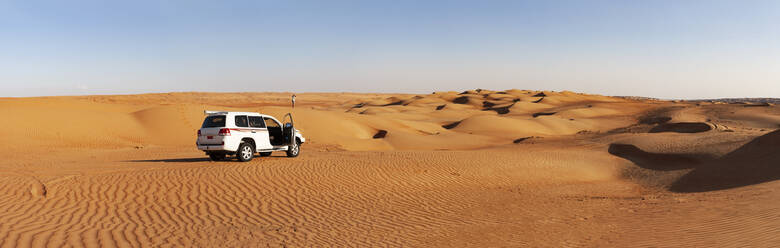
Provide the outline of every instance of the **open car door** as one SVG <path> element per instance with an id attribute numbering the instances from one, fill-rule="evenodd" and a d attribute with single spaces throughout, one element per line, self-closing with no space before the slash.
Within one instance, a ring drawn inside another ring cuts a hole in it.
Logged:
<path id="1" fill-rule="evenodd" d="M 288 145 L 289 146 L 294 144 L 295 140 L 295 130 L 293 120 L 291 113 L 287 113 L 284 117 L 282 121 L 284 123 L 283 126 L 284 145 Z"/>

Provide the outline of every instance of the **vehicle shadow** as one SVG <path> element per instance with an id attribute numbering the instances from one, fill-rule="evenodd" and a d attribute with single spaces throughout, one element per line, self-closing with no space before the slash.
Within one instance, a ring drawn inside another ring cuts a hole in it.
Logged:
<path id="1" fill-rule="evenodd" d="M 703 192 L 728 189 L 780 180 L 780 139 L 780 129 L 756 138 L 739 148 L 721 157 L 713 159 L 707 159 L 700 154 L 674 154 L 652 153 L 644 151 L 633 145 L 621 144 L 611 144 L 608 151 L 611 154 L 626 159 L 643 168 L 658 171 L 667 171 L 685 169 L 694 169 L 673 182 L 668 187 L 670 191 L 683 193 L 694 192 Z"/>
<path id="2" fill-rule="evenodd" d="M 203 158 L 186 158 L 168 159 L 164 159 L 144 160 L 130 160 L 124 162 L 165 162 L 180 163 L 201 162 L 205 162 L 212 161 L 207 157 Z"/>
<path id="3" fill-rule="evenodd" d="M 153 162 L 176 163 L 181 163 L 204 162 L 208 162 L 213 161 L 208 157 L 200 157 L 196 158 L 184 158 L 164 159 L 160 159 L 138 160 L 128 160 L 122 162 Z M 257 156 L 253 159 L 257 160 L 260 159 L 260 160 L 265 159 L 280 159 L 289 158 L 283 153 L 278 154 L 274 154 L 269 156 L 260 157 L 262 156 Z M 229 156 L 219 162 L 225 161 L 229 162 L 230 161 L 237 161 L 234 156 Z"/>

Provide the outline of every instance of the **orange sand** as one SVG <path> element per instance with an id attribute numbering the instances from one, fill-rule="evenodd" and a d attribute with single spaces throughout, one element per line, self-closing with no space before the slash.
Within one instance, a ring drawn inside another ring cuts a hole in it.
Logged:
<path id="1" fill-rule="evenodd" d="M 746 108 L 743 104 L 711 104 L 633 100 L 568 92 L 506 91 L 437 92 L 425 95 L 326 93 L 297 94 L 297 108 L 290 110 L 288 93 L 197 93 L 21 98 L 0 98 L 0 158 L 0 247 L 121 247 L 156 246 L 241 247 L 381 246 L 533 247 L 604 246 L 720 247 L 739 246 L 768 247 L 780 244 L 780 130 L 780 108 L 771 105 Z M 205 109 L 254 111 L 279 116 L 291 111 L 308 142 L 298 158 L 285 158 L 282 153 L 244 163 L 234 161 L 212 162 L 193 145 Z M 384 138 L 372 138 L 380 130 L 388 131 Z"/>

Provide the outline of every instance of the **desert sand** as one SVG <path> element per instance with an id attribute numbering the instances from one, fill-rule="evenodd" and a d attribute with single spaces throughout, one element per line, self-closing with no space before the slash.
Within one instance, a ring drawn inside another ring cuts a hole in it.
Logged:
<path id="1" fill-rule="evenodd" d="M 780 130 L 780 107 L 767 104 L 642 100 L 565 92 L 519 90 L 420 93 L 416 94 L 298 93 L 296 109 L 289 108 L 289 93 L 178 93 L 137 95 L 0 98 L 0 247 L 330 247 L 334 246 L 491 247 L 738 247 L 776 247 L 780 241 Z M 194 146 L 196 132 L 204 117 L 203 110 L 237 110 L 258 112 L 279 116 L 292 111 L 297 126 L 308 140 L 298 158 L 286 158 L 282 152 L 246 163 L 231 161 L 212 162 Z"/>

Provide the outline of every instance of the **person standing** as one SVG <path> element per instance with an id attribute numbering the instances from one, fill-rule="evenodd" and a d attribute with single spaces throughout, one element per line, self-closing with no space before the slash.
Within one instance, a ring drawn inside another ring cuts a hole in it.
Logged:
<path id="1" fill-rule="evenodd" d="M 292 106 L 293 109 L 295 106 L 296 96 L 294 93 L 291 98 Z"/>

